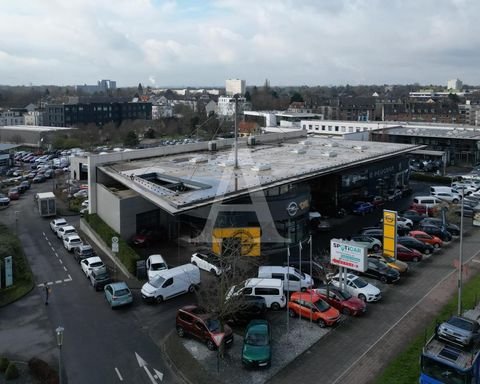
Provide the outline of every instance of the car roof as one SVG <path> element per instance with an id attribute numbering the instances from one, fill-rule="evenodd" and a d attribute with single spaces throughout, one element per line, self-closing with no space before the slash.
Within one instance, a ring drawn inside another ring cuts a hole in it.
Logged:
<path id="1" fill-rule="evenodd" d="M 96 262 L 101 261 L 99 262 L 103 261 L 99 258 L 101 257 L 95 256 L 94 256 L 84 259 L 88 261 L 88 263 Z"/>
<path id="2" fill-rule="evenodd" d="M 161 254 L 153 254 L 148 257 L 151 261 L 152 263 L 159 262 L 166 262 Z"/>
<path id="3" fill-rule="evenodd" d="M 75 227 L 71 225 L 68 225 L 63 227 L 62 226 L 61 230 L 64 231 L 72 229 L 76 230 L 75 229 Z"/>
<path id="4" fill-rule="evenodd" d="M 290 300 L 295 300 L 295 299 L 299 300 L 303 300 L 309 302 L 315 302 L 322 298 L 317 293 L 312 290 L 308 291 L 310 292 L 296 292 L 292 293 Z"/>
<path id="5" fill-rule="evenodd" d="M 125 282 L 121 281 L 119 282 L 118 282 L 107 284 L 110 286 L 115 290 L 119 290 L 121 289 L 128 288 L 128 286 Z"/>

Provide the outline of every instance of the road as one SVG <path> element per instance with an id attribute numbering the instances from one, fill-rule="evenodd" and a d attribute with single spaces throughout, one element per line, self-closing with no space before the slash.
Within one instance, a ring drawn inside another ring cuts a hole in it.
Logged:
<path id="1" fill-rule="evenodd" d="M 159 329 L 171 329 L 174 322 L 175 310 L 164 310 L 170 306 L 178 307 L 180 300 L 163 307 L 146 306 L 142 303 L 138 291 L 134 291 L 135 301 L 132 307 L 111 310 L 104 298 L 103 293 L 94 291 L 73 256 L 65 250 L 62 243 L 49 228 L 50 218 L 40 218 L 34 205 L 33 194 L 45 190 L 48 184 L 33 185 L 32 190 L 23 195 L 19 201 L 14 201 L 8 210 L 2 211 L 2 220 L 17 230 L 32 270 L 37 287 L 32 300 L 46 312 L 50 329 L 46 332 L 54 339 L 54 330 L 60 325 L 64 327 L 64 341 L 62 349 L 62 359 L 64 363 L 64 371 L 70 384 L 79 383 L 138 383 L 153 384 L 162 382 L 173 383 L 178 382 L 163 359 L 160 348 L 153 340 L 159 341 L 163 336 Z M 51 289 L 48 306 L 44 304 L 43 282 L 47 282 Z M 55 344 L 51 343 L 49 352 L 42 352 L 47 356 L 56 356 Z M 67 217 L 68 222 L 78 225 L 78 217 Z M 139 359 L 146 361 L 147 367 L 140 367 Z M 23 346 L 28 352 L 28 345 Z"/>

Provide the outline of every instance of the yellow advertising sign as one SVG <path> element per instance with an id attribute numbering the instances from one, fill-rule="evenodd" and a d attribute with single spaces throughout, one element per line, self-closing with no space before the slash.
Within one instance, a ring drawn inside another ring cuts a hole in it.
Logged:
<path id="1" fill-rule="evenodd" d="M 242 228 L 214 228 L 212 235 L 212 251 L 219 255 L 228 250 L 224 248 L 229 245 L 225 240 L 228 239 L 235 239 L 239 244 L 241 251 L 241 256 L 260 256 L 261 252 L 261 232 L 260 227 L 246 227 Z"/>
<path id="2" fill-rule="evenodd" d="M 396 244 L 397 238 L 396 240 L 397 226 L 397 212 L 395 211 L 383 210 L 383 251 L 385 255 L 390 256 L 396 258 Z"/>

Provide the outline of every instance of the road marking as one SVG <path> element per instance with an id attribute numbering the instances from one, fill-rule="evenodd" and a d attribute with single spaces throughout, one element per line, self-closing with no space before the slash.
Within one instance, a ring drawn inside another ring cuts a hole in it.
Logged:
<path id="1" fill-rule="evenodd" d="M 51 246 L 52 251 L 55 252 L 55 248 Z"/>
<path id="2" fill-rule="evenodd" d="M 120 381 L 123 381 L 123 378 L 120 373 L 117 367 L 115 367 L 115 372 L 116 370 L 117 376 L 118 376 Z"/>
<path id="3" fill-rule="evenodd" d="M 368 353 L 381 341 L 406 317 L 429 295 L 435 289 L 440 285 L 452 275 L 459 272 L 457 269 L 454 269 L 449 273 L 442 279 L 433 287 L 422 297 L 396 322 L 386 331 L 361 355 L 342 373 L 337 378 L 332 384 L 336 384 L 353 369 L 356 364 Z M 471 261 L 476 261 L 473 259 L 480 254 L 480 250 L 479 250 L 462 264 L 464 265 Z"/>
<path id="4" fill-rule="evenodd" d="M 63 262 L 60 258 L 59 261 L 62 265 L 63 263 Z"/>
<path id="5" fill-rule="evenodd" d="M 69 273 L 68 275 L 68 280 L 71 281 L 72 279 L 71 275 Z"/>
<path id="6" fill-rule="evenodd" d="M 45 232 L 42 232 L 42 233 L 44 236 L 45 238 L 46 236 Z"/>
<path id="7" fill-rule="evenodd" d="M 137 353 L 135 352 L 136 357 L 138 363 L 141 368 L 143 367 L 152 384 L 157 384 L 157 382 L 151 372 L 148 370 L 146 361 Z M 163 374 L 155 369 L 153 369 L 156 375 L 160 380 L 161 381 L 163 381 Z"/>
<path id="8" fill-rule="evenodd" d="M 57 258 L 59 258 L 59 256 L 57 252 L 54 252 L 54 253 Z"/>
<path id="9" fill-rule="evenodd" d="M 64 265 L 63 267 L 65 271 L 66 273 L 67 271 L 67 269 Z"/>
<path id="10" fill-rule="evenodd" d="M 59 284 L 63 282 L 62 280 L 59 280 L 55 281 L 55 284 Z"/>

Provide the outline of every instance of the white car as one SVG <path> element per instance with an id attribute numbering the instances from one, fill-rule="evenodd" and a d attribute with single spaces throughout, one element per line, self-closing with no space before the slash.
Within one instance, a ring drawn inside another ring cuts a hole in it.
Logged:
<path id="1" fill-rule="evenodd" d="M 476 185 L 468 184 L 461 182 L 456 182 L 452 183 L 452 188 L 456 188 L 454 189 L 460 194 L 462 193 L 462 189 L 464 190 L 464 194 L 472 193 L 477 191 L 477 187 Z"/>
<path id="2" fill-rule="evenodd" d="M 357 297 L 362 300 L 366 302 L 373 302 L 377 301 L 381 299 L 381 292 L 378 288 L 359 277 L 351 273 L 346 274 L 345 288 L 352 296 Z M 338 274 L 332 277 L 331 282 L 335 287 L 340 287 L 339 276 Z"/>
<path id="3" fill-rule="evenodd" d="M 72 252 L 75 248 L 81 246 L 79 245 L 83 245 L 83 241 L 81 239 L 77 234 L 72 234 L 74 235 L 67 235 L 67 236 L 63 238 L 63 244 L 66 250 L 70 252 Z"/>
<path id="4" fill-rule="evenodd" d="M 220 260 L 217 255 L 211 252 L 197 252 L 192 254 L 191 261 L 192 264 L 197 266 L 201 269 L 211 273 L 219 277 L 225 269 L 220 266 Z"/>
<path id="5" fill-rule="evenodd" d="M 103 268 L 106 269 L 106 267 L 102 260 L 97 256 L 93 257 L 92 257 L 84 259 L 80 262 L 81 267 L 87 278 L 89 278 L 90 274 L 92 270 L 98 270 Z"/>
<path id="6" fill-rule="evenodd" d="M 57 236 L 58 238 L 63 240 L 63 238 L 69 235 L 77 234 L 76 229 L 76 228 L 70 225 L 65 225 L 67 226 L 62 226 L 58 228 L 57 232 Z"/>
<path id="7" fill-rule="evenodd" d="M 83 208 L 87 208 L 88 210 L 89 205 L 89 201 L 88 199 L 84 201 L 83 201 L 81 205 L 82 207 Z"/>
<path id="8" fill-rule="evenodd" d="M 401 228 L 409 229 L 409 230 L 413 229 L 413 221 L 410 219 L 400 216 L 398 216 L 397 219 L 397 226 Z"/>
<path id="9" fill-rule="evenodd" d="M 63 218 L 58 218 L 60 219 L 55 219 L 50 222 L 50 227 L 52 231 L 56 234 L 57 234 L 57 231 L 60 227 L 68 225 L 67 221 Z"/>
<path id="10" fill-rule="evenodd" d="M 88 189 L 81 189 L 81 190 L 73 194 L 73 197 L 78 198 L 87 197 L 88 199 Z"/>
<path id="11" fill-rule="evenodd" d="M 439 193 L 435 193 L 434 196 L 440 199 L 451 203 L 458 204 L 461 200 L 462 198 L 460 194 L 451 193 L 445 192 L 437 192 Z"/>
<path id="12" fill-rule="evenodd" d="M 358 234 L 360 235 L 355 235 L 350 237 L 349 240 L 350 240 L 363 246 L 365 246 L 370 250 L 377 252 L 382 248 L 382 242 L 379 240 L 375 238 L 366 235 Z"/>

